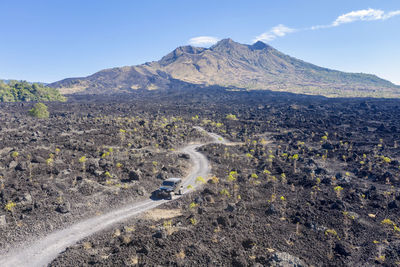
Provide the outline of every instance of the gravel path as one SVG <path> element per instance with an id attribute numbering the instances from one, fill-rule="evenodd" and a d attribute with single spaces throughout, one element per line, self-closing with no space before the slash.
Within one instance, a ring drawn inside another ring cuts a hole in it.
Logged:
<path id="1" fill-rule="evenodd" d="M 46 266 L 55 258 L 68 247 L 89 236 L 97 232 L 105 229 L 117 223 L 154 208 L 171 200 L 154 200 L 149 199 L 134 203 L 108 213 L 78 222 L 65 229 L 56 231 L 43 238 L 38 240 L 15 252 L 0 256 L 0 266 L 5 267 L 13 267 L 17 266 L 22 267 L 27 267 Z M 202 144 L 194 144 L 188 145 L 179 151 L 189 155 L 192 162 L 192 168 L 190 174 L 184 179 L 183 184 L 186 193 L 196 189 L 196 178 L 200 176 L 206 178 L 210 172 L 210 166 L 206 157 L 195 150 L 207 143 Z M 213 133 L 209 133 L 200 127 L 194 127 L 197 129 L 208 134 L 213 140 L 209 143 L 225 143 L 226 141 L 221 137 Z M 186 188 L 192 184 L 192 188 Z"/>

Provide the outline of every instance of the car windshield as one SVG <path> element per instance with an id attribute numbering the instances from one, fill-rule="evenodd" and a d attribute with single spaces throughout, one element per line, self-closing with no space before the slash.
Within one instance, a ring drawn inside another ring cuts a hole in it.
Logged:
<path id="1" fill-rule="evenodd" d="M 173 187 L 174 186 L 174 182 L 170 181 L 165 181 L 161 184 L 164 186 L 168 186 Z"/>

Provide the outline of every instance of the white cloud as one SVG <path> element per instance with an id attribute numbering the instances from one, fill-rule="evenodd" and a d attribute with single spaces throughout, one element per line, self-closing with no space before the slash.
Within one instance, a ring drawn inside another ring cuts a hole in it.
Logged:
<path id="1" fill-rule="evenodd" d="M 196 46 L 207 46 L 212 45 L 218 42 L 219 40 L 218 38 L 210 36 L 197 36 L 199 37 L 194 37 L 190 39 L 188 43 L 191 45 Z"/>
<path id="2" fill-rule="evenodd" d="M 309 28 L 305 29 L 306 30 L 316 30 L 321 29 L 334 27 L 331 25 L 315 25 L 317 26 L 313 26 Z"/>
<path id="3" fill-rule="evenodd" d="M 400 15 L 400 10 L 395 10 L 397 11 L 392 11 L 384 15 L 384 19 L 386 19 L 396 16 Z"/>
<path id="4" fill-rule="evenodd" d="M 379 20 L 383 19 L 384 14 L 385 12 L 381 10 L 377 10 L 373 9 L 369 9 L 359 10 L 350 12 L 342 15 L 337 18 L 332 24 L 332 26 L 338 26 L 342 24 L 349 23 L 357 21 L 364 21 Z"/>
<path id="5" fill-rule="evenodd" d="M 309 29 L 314 30 L 326 28 L 336 27 L 341 25 L 358 21 L 369 21 L 384 20 L 400 15 L 400 10 L 398 10 L 387 12 L 384 11 L 379 9 L 374 9 L 368 8 L 370 9 L 365 9 L 361 10 L 353 11 L 346 13 L 337 17 L 335 21 L 334 20 L 331 24 L 325 25 L 321 25 L 313 26 Z"/>
<path id="6" fill-rule="evenodd" d="M 349 12 L 339 16 L 332 23 L 324 25 L 316 25 L 308 28 L 304 28 L 298 29 L 286 27 L 284 24 L 280 24 L 272 28 L 268 31 L 256 36 L 253 42 L 261 41 L 268 42 L 272 41 L 279 37 L 282 37 L 290 33 L 301 31 L 323 29 L 335 27 L 346 24 L 358 21 L 368 21 L 385 20 L 400 15 L 400 10 L 386 12 L 382 10 L 369 8 L 369 9 L 358 10 Z"/>
<path id="7" fill-rule="evenodd" d="M 253 41 L 255 42 L 259 41 L 263 41 L 268 42 L 273 40 L 277 38 L 278 37 L 282 37 L 289 33 L 296 31 L 297 30 L 288 27 L 282 24 L 280 24 L 272 28 L 268 31 L 263 33 L 256 37 Z"/>

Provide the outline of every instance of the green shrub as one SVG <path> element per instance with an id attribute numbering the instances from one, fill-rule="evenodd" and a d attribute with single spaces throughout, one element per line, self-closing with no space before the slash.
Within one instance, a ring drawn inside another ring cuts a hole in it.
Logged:
<path id="1" fill-rule="evenodd" d="M 0 80 L 0 102 L 8 102 L 31 101 L 66 101 L 66 98 L 60 94 L 58 90 L 46 86 L 42 84 L 36 83 L 29 83 L 25 81 L 10 81 L 6 83 Z"/>
<path id="2" fill-rule="evenodd" d="M 226 119 L 233 120 L 238 120 L 236 116 L 237 115 L 232 114 L 228 114 L 227 116 L 226 114 Z"/>
<path id="3" fill-rule="evenodd" d="M 30 115 L 37 118 L 47 118 L 49 117 L 49 113 L 45 104 L 41 103 L 37 103 L 29 112 Z"/>

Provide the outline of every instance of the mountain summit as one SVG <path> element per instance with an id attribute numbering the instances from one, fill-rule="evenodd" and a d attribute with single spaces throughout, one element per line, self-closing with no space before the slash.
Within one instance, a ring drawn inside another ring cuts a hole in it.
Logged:
<path id="1" fill-rule="evenodd" d="M 105 94 L 127 92 L 138 89 L 145 89 L 152 90 L 173 88 L 189 84 L 204 86 L 217 85 L 223 87 L 251 90 L 268 90 L 330 96 L 400 96 L 400 87 L 393 84 L 374 75 L 358 73 L 347 73 L 320 67 L 284 54 L 265 43 L 259 41 L 251 45 L 242 44 L 235 42 L 231 39 L 224 39 L 209 48 L 186 46 L 179 47 L 165 56 L 161 60 L 140 65 L 109 69 L 103 70 L 84 78 L 70 78 L 49 85 L 59 89 L 63 94 L 78 93 Z"/>

